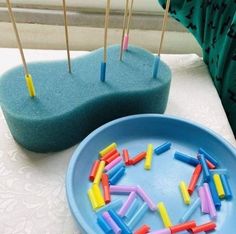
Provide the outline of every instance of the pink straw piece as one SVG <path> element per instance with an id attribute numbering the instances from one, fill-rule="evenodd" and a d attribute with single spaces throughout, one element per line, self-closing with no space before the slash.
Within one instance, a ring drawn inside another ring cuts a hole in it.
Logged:
<path id="1" fill-rule="evenodd" d="M 171 231 L 168 227 L 167 229 L 163 229 L 158 231 L 153 231 L 148 234 L 171 234 Z"/>
<path id="2" fill-rule="evenodd" d="M 124 37 L 123 49 L 125 52 L 128 48 L 129 40 L 129 35 L 126 34 Z"/>
<path id="3" fill-rule="evenodd" d="M 137 186 L 137 192 L 140 196 L 147 204 L 149 208 L 153 211 L 157 210 L 157 208 L 153 201 L 151 199 L 140 186 Z"/>
<path id="4" fill-rule="evenodd" d="M 206 183 L 203 184 L 203 185 L 206 197 L 207 203 L 208 203 L 208 207 L 211 218 L 215 219 L 217 216 L 216 208 L 215 207 L 212 197 L 209 187 L 210 186 Z"/>
<path id="5" fill-rule="evenodd" d="M 201 210 L 203 213 L 207 213 L 209 214 L 208 202 L 207 202 L 206 198 L 205 189 L 202 187 L 200 187 L 198 191 L 199 196 L 201 201 Z"/>
<path id="6" fill-rule="evenodd" d="M 105 168 L 105 172 L 109 171 L 110 170 L 120 162 L 122 161 L 122 158 L 120 157 L 118 157 L 110 163 L 106 166 L 105 166 L 104 170 Z"/>
<path id="7" fill-rule="evenodd" d="M 125 202 L 123 204 L 118 213 L 121 217 L 124 217 L 131 205 L 135 199 L 136 197 L 136 192 L 132 191 L 134 192 L 131 192 L 129 196 Z"/>
<path id="8" fill-rule="evenodd" d="M 120 185 L 119 185 L 111 185 L 110 188 L 110 193 L 113 194 L 125 194 L 133 192 L 133 191 L 136 192 L 137 188 L 137 186 Z"/>
<path id="9" fill-rule="evenodd" d="M 106 221 L 107 223 L 112 229 L 115 234 L 120 234 L 121 232 L 121 230 L 114 220 L 112 218 L 108 212 L 106 212 L 108 211 L 104 212 L 102 216 L 103 216 L 103 217 Z"/>

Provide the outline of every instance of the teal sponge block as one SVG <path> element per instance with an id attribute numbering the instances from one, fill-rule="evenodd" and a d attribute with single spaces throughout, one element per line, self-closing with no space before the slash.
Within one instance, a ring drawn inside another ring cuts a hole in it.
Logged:
<path id="1" fill-rule="evenodd" d="M 152 78 L 152 68 L 154 60 L 154 55 L 143 49 L 136 47 L 130 46 L 128 51 L 124 53 L 123 61 L 119 61 L 119 55 L 120 47 L 115 45 L 108 48 L 108 55 L 106 77 L 106 82 L 100 82 L 100 67 L 103 57 L 103 49 L 96 50 L 85 56 L 72 60 L 72 74 L 68 73 L 67 68 L 67 61 L 44 62 L 28 64 L 29 70 L 33 78 L 36 91 L 36 98 L 30 98 L 25 84 L 23 70 L 21 66 L 13 69 L 4 74 L 0 80 L 0 102 L 6 121 L 15 140 L 27 149 L 37 152 L 49 152 L 62 150 L 76 144 L 97 127 L 107 122 L 116 118 L 128 115 L 142 113 L 164 113 L 167 103 L 171 78 L 171 72 L 168 66 L 161 61 L 157 80 Z"/>

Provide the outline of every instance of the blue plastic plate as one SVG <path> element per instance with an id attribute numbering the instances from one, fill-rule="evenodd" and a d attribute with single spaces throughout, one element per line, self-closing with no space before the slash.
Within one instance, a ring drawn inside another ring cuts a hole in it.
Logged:
<path id="1" fill-rule="evenodd" d="M 98 152 L 106 146 L 113 142 L 117 142 L 119 151 L 124 148 L 128 149 L 131 157 L 142 151 L 145 151 L 148 143 L 154 144 L 154 147 L 168 141 L 172 142 L 172 149 L 159 156 L 154 155 L 153 160 L 152 169 L 149 171 L 144 170 L 144 161 L 135 166 L 127 167 L 126 172 L 126 176 L 119 181 L 119 185 L 140 185 L 150 196 L 156 203 L 163 201 L 166 206 L 173 224 L 177 224 L 187 208 L 184 204 L 178 188 L 180 180 L 189 181 L 194 168 L 172 158 L 176 150 L 194 156 L 200 147 L 202 147 L 220 161 L 220 166 L 229 170 L 230 182 L 234 197 L 236 195 L 236 150 L 227 142 L 222 138 L 211 131 L 203 127 L 193 123 L 173 117 L 153 114 L 145 114 L 126 117 L 107 123 L 91 133 L 77 148 L 73 155 L 69 165 L 66 182 L 67 194 L 68 201 L 72 212 L 82 232 L 90 234 L 94 234 L 103 233 L 96 222 L 96 216 L 91 207 L 87 195 L 87 191 L 90 186 L 88 177 L 91 166 L 94 160 L 98 158 Z M 236 207 L 235 198 L 231 201 L 222 200 L 222 209 L 218 212 L 217 223 L 217 229 L 214 233 L 221 233 L 227 234 L 236 233 L 235 223 L 235 215 Z M 163 229 L 163 225 L 158 214 L 149 211 L 140 224 L 147 224 L 151 226 L 153 230 Z M 210 220 L 209 215 L 202 215 L 199 208 L 192 217 L 199 225 Z M 198 195 L 194 192 L 193 199 Z M 120 196 L 120 198 L 126 199 L 126 196 Z"/>

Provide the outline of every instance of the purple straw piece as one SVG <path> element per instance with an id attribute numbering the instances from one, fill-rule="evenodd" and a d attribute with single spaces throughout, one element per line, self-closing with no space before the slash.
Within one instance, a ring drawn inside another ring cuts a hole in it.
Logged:
<path id="1" fill-rule="evenodd" d="M 140 199 L 136 198 L 135 199 L 128 210 L 125 215 L 125 218 L 126 222 L 129 222 L 132 218 L 138 209 L 139 205 L 139 200 Z"/>
<path id="2" fill-rule="evenodd" d="M 103 216 L 103 217 L 106 221 L 108 224 L 112 229 L 115 234 L 120 234 L 121 232 L 121 230 L 114 220 L 112 218 L 108 212 L 106 212 L 108 211 L 104 212 L 102 216 Z"/>
<path id="3" fill-rule="evenodd" d="M 137 186 L 137 192 L 140 196 L 147 204 L 149 208 L 153 211 L 157 210 L 157 207 L 151 199 L 140 186 Z"/>
<path id="4" fill-rule="evenodd" d="M 206 197 L 206 200 L 208 204 L 208 207 L 211 218 L 215 219 L 217 216 L 216 208 L 215 207 L 212 197 L 209 187 L 210 186 L 206 183 L 203 184 L 203 185 Z"/>
<path id="5" fill-rule="evenodd" d="M 206 199 L 205 189 L 202 187 L 200 187 L 198 191 L 199 196 L 201 201 L 201 211 L 204 213 L 208 213 L 209 215 L 209 210 L 208 203 Z"/>
<path id="6" fill-rule="evenodd" d="M 127 194 L 133 192 L 133 191 L 136 192 L 137 188 L 137 186 L 120 185 L 119 185 L 111 185 L 110 188 L 110 193 L 113 194 Z"/>
<path id="7" fill-rule="evenodd" d="M 113 168 L 115 166 L 120 162 L 122 161 L 122 158 L 120 157 L 118 157 L 110 163 L 104 168 L 106 172 Z"/>
<path id="8" fill-rule="evenodd" d="M 124 217 L 126 213 L 136 197 L 136 192 L 132 191 L 134 192 L 131 192 L 127 199 L 123 204 L 118 213 L 121 217 Z"/>
<path id="9" fill-rule="evenodd" d="M 160 230 L 157 231 L 153 231 L 148 234 L 171 234 L 171 230 L 168 228 Z"/>

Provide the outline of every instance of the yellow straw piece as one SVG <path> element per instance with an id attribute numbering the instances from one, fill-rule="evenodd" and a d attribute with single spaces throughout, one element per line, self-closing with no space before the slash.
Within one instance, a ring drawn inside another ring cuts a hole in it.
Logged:
<path id="1" fill-rule="evenodd" d="M 99 186 L 98 184 L 93 184 L 92 187 L 93 193 L 95 197 L 96 201 L 98 205 L 98 209 L 99 208 L 105 205 L 105 202 Z"/>
<path id="2" fill-rule="evenodd" d="M 151 168 L 152 162 L 153 150 L 153 146 L 152 144 L 148 144 L 146 155 L 144 168 L 147 170 L 150 170 Z"/>
<path id="3" fill-rule="evenodd" d="M 32 78 L 30 74 L 27 74 L 26 76 L 25 74 L 25 78 L 29 94 L 31 97 L 35 97 L 35 91 L 34 84 Z"/>
<path id="4" fill-rule="evenodd" d="M 110 151 L 116 148 L 117 148 L 117 144 L 115 143 L 113 143 L 109 145 L 105 148 L 99 152 L 99 155 L 102 157 L 103 156 Z"/>
<path id="5" fill-rule="evenodd" d="M 215 174 L 214 173 L 213 178 L 216 188 L 219 198 L 223 199 L 225 196 L 224 188 L 223 187 L 220 176 L 218 175 L 220 174 Z"/>
<path id="6" fill-rule="evenodd" d="M 158 209 L 163 223 L 166 229 L 167 228 L 168 228 L 172 226 L 172 223 L 170 219 L 167 211 L 165 206 L 163 202 L 159 202 L 157 205 L 157 209 Z"/>
<path id="7" fill-rule="evenodd" d="M 88 191 L 88 196 L 93 209 L 94 210 L 98 209 L 98 207 L 99 207 L 97 202 L 93 191 L 91 187 Z"/>
<path id="8" fill-rule="evenodd" d="M 96 175 L 93 183 L 95 184 L 99 184 L 102 176 L 102 174 L 104 170 L 105 165 L 105 161 L 100 161 L 100 162 Z"/>
<path id="9" fill-rule="evenodd" d="M 183 181 L 181 181 L 179 185 L 182 196 L 185 204 L 189 205 L 191 203 L 191 199 L 189 193 L 187 189 L 187 186 L 185 182 Z"/>

